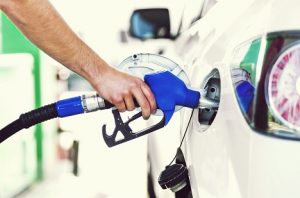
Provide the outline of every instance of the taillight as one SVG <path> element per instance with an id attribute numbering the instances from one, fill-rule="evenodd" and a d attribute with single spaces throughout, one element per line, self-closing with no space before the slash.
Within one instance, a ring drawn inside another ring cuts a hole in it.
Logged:
<path id="1" fill-rule="evenodd" d="M 300 67 L 300 43 L 295 43 L 282 52 L 273 65 L 270 69 L 267 77 L 266 84 L 267 100 L 271 110 L 274 116 L 284 124 L 289 127 L 300 131 Z"/>
<path id="2" fill-rule="evenodd" d="M 280 32 L 273 32 L 246 42 L 234 49 L 231 67 L 232 67 L 231 74 L 237 100 L 242 113 L 250 127 L 256 131 L 269 135 L 273 135 L 277 137 L 300 140 L 300 31 L 284 31 Z"/>

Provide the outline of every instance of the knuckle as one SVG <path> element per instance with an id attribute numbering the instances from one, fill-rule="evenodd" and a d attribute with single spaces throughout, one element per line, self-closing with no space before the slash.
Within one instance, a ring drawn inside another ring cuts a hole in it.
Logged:
<path id="1" fill-rule="evenodd" d="M 138 84 L 134 82 L 132 82 L 129 86 L 130 89 L 133 90 L 138 88 Z"/>
<path id="2" fill-rule="evenodd" d="M 125 97 L 130 96 L 130 91 L 128 90 L 123 90 L 122 94 L 124 98 Z"/>
<path id="3" fill-rule="evenodd" d="M 143 81 L 141 79 L 137 78 L 134 78 L 136 79 L 132 82 L 132 86 L 136 87 L 140 87 L 141 85 L 142 83 L 143 85 Z"/>
<path id="4" fill-rule="evenodd" d="M 142 101 L 140 104 L 141 108 L 145 109 L 145 110 L 149 108 L 149 105 L 147 101 Z"/>
<path id="5" fill-rule="evenodd" d="M 137 84 L 141 84 L 139 83 L 143 82 L 143 80 L 137 77 L 134 79 L 134 82 Z"/>
<path id="6" fill-rule="evenodd" d="M 122 104 L 123 103 L 123 99 L 120 97 L 116 97 L 112 98 L 112 103 L 118 106 Z"/>

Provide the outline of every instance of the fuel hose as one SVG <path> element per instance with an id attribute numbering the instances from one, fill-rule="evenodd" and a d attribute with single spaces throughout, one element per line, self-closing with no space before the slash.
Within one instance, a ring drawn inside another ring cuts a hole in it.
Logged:
<path id="1" fill-rule="evenodd" d="M 96 94 L 79 96 L 62 100 L 56 102 L 22 114 L 20 116 L 18 119 L 12 122 L 0 130 L 0 143 L 1 143 L 11 136 L 23 129 L 31 128 L 30 127 L 48 120 L 59 117 L 61 118 L 75 115 L 83 113 L 87 113 L 99 110 L 108 109 L 114 106 L 113 105 Z"/>

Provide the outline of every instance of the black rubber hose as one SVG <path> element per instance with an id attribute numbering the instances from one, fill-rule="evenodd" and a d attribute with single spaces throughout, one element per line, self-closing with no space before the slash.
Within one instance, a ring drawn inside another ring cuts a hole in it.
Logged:
<path id="1" fill-rule="evenodd" d="M 19 131 L 23 129 L 21 121 L 18 119 L 8 125 L 2 129 L 1 128 L 0 135 L 0 143 L 1 143 L 14 134 Z"/>
<path id="2" fill-rule="evenodd" d="M 56 108 L 56 103 L 52 103 L 54 104 L 47 105 L 37 109 L 20 115 L 19 119 L 16 120 L 0 130 L 0 143 L 1 143 L 11 136 L 18 132 L 19 131 L 25 128 L 28 128 L 39 123 L 58 117 L 57 111 Z"/>

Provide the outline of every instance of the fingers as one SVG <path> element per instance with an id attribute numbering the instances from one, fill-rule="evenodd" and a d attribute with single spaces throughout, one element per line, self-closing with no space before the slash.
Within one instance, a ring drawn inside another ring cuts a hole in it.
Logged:
<path id="1" fill-rule="evenodd" d="M 143 93 L 140 91 L 141 92 L 136 92 L 134 93 L 134 97 L 135 97 L 142 110 L 142 115 L 144 119 L 148 119 L 149 118 L 151 114 L 151 110 L 150 105 L 147 100 Z"/>
<path id="2" fill-rule="evenodd" d="M 146 83 L 139 79 L 137 79 L 135 84 L 130 87 L 130 90 L 126 91 L 123 92 L 123 101 L 126 101 L 121 104 L 120 103 L 120 107 L 123 111 L 124 109 L 129 111 L 134 110 L 136 106 L 133 99 L 134 97 L 141 108 L 143 116 L 144 119 L 148 119 L 150 116 L 152 112 L 153 114 L 156 110 L 156 105 L 155 98 L 151 90 Z"/>
<path id="3" fill-rule="evenodd" d="M 157 108 L 155 98 L 151 90 L 148 86 L 147 84 L 143 83 L 142 82 L 141 88 L 150 105 L 151 113 L 155 113 Z"/>
<path id="4" fill-rule="evenodd" d="M 135 99 L 136 99 L 142 110 L 143 117 L 144 119 L 148 119 L 152 113 L 156 111 L 156 105 L 154 96 L 151 91 L 149 87 L 141 80 L 140 80 L 138 88 L 132 91 L 133 94 Z"/>
<path id="5" fill-rule="evenodd" d="M 120 113 L 121 112 L 125 112 L 126 110 L 126 106 L 122 98 L 118 98 L 120 99 L 116 99 L 110 102 L 113 103 Z"/>
<path id="6" fill-rule="evenodd" d="M 124 100 L 126 105 L 126 109 L 129 111 L 131 111 L 135 109 L 136 107 L 135 105 L 132 97 L 130 93 L 129 95 L 129 92 L 127 92 L 124 97 Z"/>
<path id="7" fill-rule="evenodd" d="M 121 112 L 134 110 L 136 106 L 134 102 L 135 100 L 141 108 L 143 117 L 145 119 L 149 118 L 151 114 L 155 112 L 156 108 L 155 98 L 151 90 L 148 86 L 142 79 L 111 69 L 104 73 L 102 77 L 100 82 L 97 82 L 96 87 L 100 96 L 101 96 L 110 102 L 115 105 L 115 107 Z"/>

